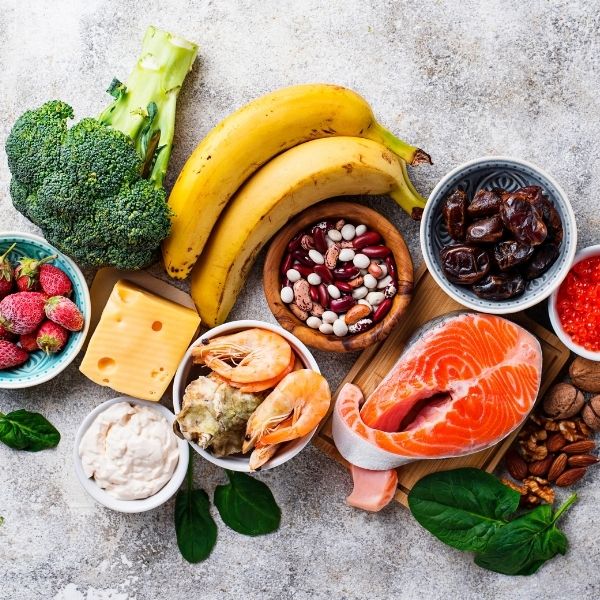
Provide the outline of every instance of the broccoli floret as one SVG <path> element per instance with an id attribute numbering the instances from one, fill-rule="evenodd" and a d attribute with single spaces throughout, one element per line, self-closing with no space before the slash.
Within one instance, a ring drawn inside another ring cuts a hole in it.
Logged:
<path id="1" fill-rule="evenodd" d="M 60 101 L 50 101 L 37 110 L 26 111 L 15 123 L 6 144 L 12 178 L 10 190 L 14 206 L 41 228 L 49 241 L 84 266 L 97 267 L 108 265 L 129 269 L 142 268 L 155 260 L 160 243 L 170 232 L 170 212 L 162 184 L 170 156 L 174 130 L 176 99 L 180 88 L 195 59 L 197 46 L 150 26 L 145 36 L 141 56 L 126 85 L 115 80 L 108 90 L 115 99 L 98 118 L 85 118 L 68 130 L 67 119 L 74 117 L 71 107 Z"/>

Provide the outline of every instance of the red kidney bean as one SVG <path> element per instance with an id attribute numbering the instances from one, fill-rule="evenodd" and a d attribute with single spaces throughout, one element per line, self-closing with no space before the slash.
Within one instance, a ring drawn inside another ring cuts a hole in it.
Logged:
<path id="1" fill-rule="evenodd" d="M 360 272 L 359 268 L 352 266 L 343 267 L 334 269 L 333 272 L 335 279 L 340 280 L 349 280 L 355 278 Z"/>
<path id="2" fill-rule="evenodd" d="M 388 273 L 394 280 L 395 281 L 397 277 L 397 275 L 396 264 L 393 256 L 390 255 L 385 258 L 385 262 L 388 268 Z"/>
<path id="3" fill-rule="evenodd" d="M 351 296 L 344 296 L 338 299 L 331 299 L 329 308 L 336 313 L 345 312 L 355 305 L 357 301 Z"/>
<path id="4" fill-rule="evenodd" d="M 292 253 L 293 257 L 304 266 L 312 267 L 316 264 L 308 257 L 307 253 L 297 250 Z"/>
<path id="5" fill-rule="evenodd" d="M 361 252 L 367 256 L 371 258 L 382 258 L 387 256 L 392 252 L 388 247 L 381 245 L 376 246 L 370 246 L 361 248 Z"/>
<path id="6" fill-rule="evenodd" d="M 292 252 L 300 247 L 302 237 L 305 233 L 301 231 L 296 234 L 288 244 L 287 248 L 288 252 Z"/>
<path id="7" fill-rule="evenodd" d="M 352 241 L 354 248 L 359 249 L 364 248 L 368 246 L 374 246 L 378 244 L 381 240 L 381 236 L 378 232 L 374 231 L 369 231 L 359 236 L 358 236 Z"/>
<path id="8" fill-rule="evenodd" d="M 393 302 L 390 298 L 386 299 L 377 306 L 372 318 L 374 323 L 377 323 L 382 320 L 387 315 L 391 308 Z"/>
<path id="9" fill-rule="evenodd" d="M 313 272 L 313 268 L 298 264 L 293 266 L 293 268 L 297 270 L 305 278 Z"/>
<path id="10" fill-rule="evenodd" d="M 342 292 L 347 292 L 352 293 L 353 289 L 349 284 L 344 281 L 337 281 L 333 284 Z"/>
<path id="11" fill-rule="evenodd" d="M 309 290 L 311 298 L 313 302 L 319 302 L 319 298 L 318 289 L 317 287 L 311 285 Z"/>
<path id="12" fill-rule="evenodd" d="M 327 248 L 327 244 L 324 230 L 320 228 L 316 228 L 313 234 L 314 244 L 316 249 L 322 254 L 326 252 Z"/>
<path id="13" fill-rule="evenodd" d="M 325 284 L 321 283 L 318 287 L 318 301 L 325 309 L 328 308 L 330 298 Z"/>
<path id="14" fill-rule="evenodd" d="M 316 265 L 313 270 L 317 274 L 321 277 L 322 280 L 329 284 L 334 283 L 334 279 L 332 274 L 330 270 L 324 265 Z"/>
<path id="15" fill-rule="evenodd" d="M 294 258 L 291 254 L 287 254 L 281 266 L 281 275 L 284 276 L 286 275 L 287 271 L 291 268 L 293 264 Z"/>

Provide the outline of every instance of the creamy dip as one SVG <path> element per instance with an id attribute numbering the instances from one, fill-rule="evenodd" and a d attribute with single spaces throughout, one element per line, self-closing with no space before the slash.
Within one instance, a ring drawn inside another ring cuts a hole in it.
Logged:
<path id="1" fill-rule="evenodd" d="M 154 495 L 170 480 L 179 460 L 179 453 L 177 440 L 166 418 L 156 411 L 147 407 L 120 402 L 112 405 L 98 415 L 83 436 L 79 448 L 79 452 L 86 477 L 93 477 L 98 485 L 116 498 L 126 500 L 142 499 Z"/>

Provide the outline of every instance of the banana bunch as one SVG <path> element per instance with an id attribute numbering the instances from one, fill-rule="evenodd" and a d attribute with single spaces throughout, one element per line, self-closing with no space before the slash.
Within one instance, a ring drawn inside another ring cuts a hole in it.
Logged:
<path id="1" fill-rule="evenodd" d="M 233 306 L 256 256 L 268 239 L 292 217 L 310 205 L 334 196 L 365 194 L 388 194 L 409 214 L 424 207 L 424 201 L 408 178 L 406 163 L 413 165 L 431 161 L 425 152 L 399 139 L 377 123 L 370 107 L 361 96 L 343 87 L 324 84 L 310 84 L 285 88 L 262 97 L 241 108 L 216 126 L 197 147 L 183 168 L 170 195 L 169 203 L 174 215 L 171 234 L 163 243 L 163 257 L 167 273 L 174 278 L 185 279 L 196 264 L 192 274 L 191 292 L 204 323 L 213 326 L 224 321 Z"/>

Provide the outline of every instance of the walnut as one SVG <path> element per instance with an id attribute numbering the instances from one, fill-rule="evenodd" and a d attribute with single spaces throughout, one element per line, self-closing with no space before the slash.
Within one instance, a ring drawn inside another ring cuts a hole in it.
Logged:
<path id="1" fill-rule="evenodd" d="M 585 403 L 583 393 L 572 385 L 567 383 L 559 383 L 551 387 L 543 401 L 543 409 L 548 416 L 557 419 L 564 419 L 573 417 L 579 413 Z"/>
<path id="2" fill-rule="evenodd" d="M 589 438 L 591 434 L 591 431 L 587 425 L 580 419 L 576 420 L 565 420 L 559 422 L 559 430 L 568 442 L 572 442 L 584 440 Z"/>
<path id="3" fill-rule="evenodd" d="M 522 482 L 526 490 L 524 502 L 533 505 L 539 504 L 543 501 L 550 504 L 554 503 L 554 492 L 547 480 L 540 477 L 532 476 L 527 478 Z"/>
<path id="4" fill-rule="evenodd" d="M 531 462 L 545 459 L 548 454 L 548 451 L 545 442 L 548 436 L 544 429 L 534 431 L 527 437 L 519 440 L 518 445 L 518 450 L 521 455 L 527 462 Z"/>
<path id="5" fill-rule="evenodd" d="M 588 427 L 596 431 L 600 431 L 600 394 L 591 398 L 589 402 L 584 408 L 582 412 L 583 421 L 584 420 Z"/>
<path id="6" fill-rule="evenodd" d="M 518 492 L 522 496 L 526 494 L 527 490 L 526 486 L 517 484 L 513 481 L 507 478 L 501 478 L 501 483 L 502 483 L 513 490 Z"/>

